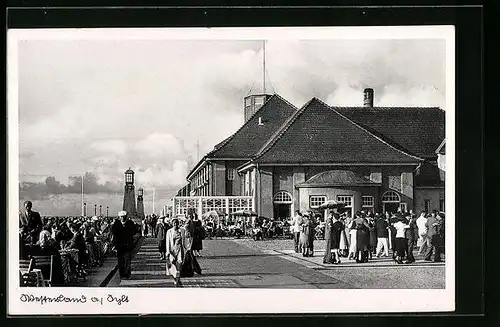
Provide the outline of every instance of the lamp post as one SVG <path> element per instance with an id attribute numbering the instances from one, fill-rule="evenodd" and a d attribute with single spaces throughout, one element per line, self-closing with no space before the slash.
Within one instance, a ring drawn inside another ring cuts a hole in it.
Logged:
<path id="1" fill-rule="evenodd" d="M 109 212 L 109 206 L 106 206 L 106 218 L 108 218 Z"/>
<path id="2" fill-rule="evenodd" d="M 94 207 L 94 214 L 96 217 L 97 213 L 97 204 L 95 204 Z"/>
<path id="3" fill-rule="evenodd" d="M 99 216 L 102 216 L 102 205 L 99 205 Z"/>
<path id="4" fill-rule="evenodd" d="M 83 205 L 83 209 L 84 207 L 83 214 L 85 218 L 87 215 L 86 208 L 86 204 L 84 201 Z"/>

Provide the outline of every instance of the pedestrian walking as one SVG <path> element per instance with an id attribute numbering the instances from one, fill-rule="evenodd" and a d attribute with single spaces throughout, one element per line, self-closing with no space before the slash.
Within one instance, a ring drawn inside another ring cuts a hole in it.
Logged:
<path id="1" fill-rule="evenodd" d="M 327 217 L 325 221 L 325 232 L 324 236 L 325 242 L 325 251 L 323 259 L 323 263 L 326 264 L 330 264 L 334 263 L 334 259 L 332 258 L 332 254 L 333 222 L 333 215 L 331 212 Z"/>
<path id="2" fill-rule="evenodd" d="M 294 247 L 295 253 L 300 253 L 299 240 L 302 221 L 303 220 L 302 215 L 299 210 L 297 210 L 293 219 L 291 223 L 291 227 L 290 227 L 293 234 L 294 243 Z"/>
<path id="3" fill-rule="evenodd" d="M 134 236 L 137 232 L 135 224 L 130 220 L 128 219 L 126 211 L 120 211 L 118 214 L 118 219 L 116 219 L 112 226 L 113 244 L 116 250 L 120 277 L 128 279 L 131 275 L 131 255 L 134 245 Z"/>
<path id="4" fill-rule="evenodd" d="M 300 245 L 303 257 L 308 257 L 314 255 L 312 254 L 312 250 L 310 247 L 310 237 L 313 232 L 314 232 L 311 228 L 312 223 L 311 225 L 309 214 L 305 213 L 303 218 L 302 221 L 300 235 Z"/>
<path id="5" fill-rule="evenodd" d="M 356 252 L 357 246 L 357 233 L 356 224 L 354 220 L 350 220 L 349 223 L 349 252 L 348 259 L 351 260 L 355 259 Z"/>
<path id="6" fill-rule="evenodd" d="M 197 214 L 194 214 L 192 222 L 193 224 L 193 240 L 192 247 L 193 255 L 199 257 L 201 257 L 200 251 L 203 249 L 203 229 L 201 221 L 198 216 Z"/>
<path id="7" fill-rule="evenodd" d="M 178 218 L 173 218 L 171 222 L 174 226 L 168 230 L 166 236 L 166 253 L 167 257 L 166 266 L 166 273 L 174 278 L 174 287 L 182 287 L 181 276 L 180 274 L 186 250 L 186 236 L 184 228 L 180 228 L 180 222 Z"/>
<path id="8" fill-rule="evenodd" d="M 348 227 L 346 222 L 345 215 L 341 215 L 339 220 L 342 224 L 344 228 L 341 230 L 340 237 L 339 251 L 339 255 L 347 258 L 349 253 L 349 242 L 348 238 L 349 232 L 349 227 Z"/>
<path id="9" fill-rule="evenodd" d="M 397 218 L 397 222 L 393 225 L 396 231 L 395 236 L 395 244 L 396 256 L 395 260 L 398 264 L 402 264 L 405 256 L 407 245 L 406 243 L 405 232 L 406 229 L 409 228 L 409 225 L 405 223 L 405 218 L 401 216 Z"/>
<path id="10" fill-rule="evenodd" d="M 416 219 L 410 215 L 408 215 L 407 218 L 409 227 L 405 231 L 405 236 L 407 243 L 406 251 L 407 257 L 407 259 L 405 263 L 408 264 L 415 262 L 415 259 L 413 253 L 414 247 L 418 238 L 418 228 L 416 223 Z"/>
<path id="11" fill-rule="evenodd" d="M 385 257 L 389 257 L 388 244 L 389 233 L 388 226 L 389 228 L 389 223 L 386 218 L 382 216 L 377 218 L 375 224 L 376 224 L 377 242 L 376 257 L 380 257 L 382 250 L 383 252 Z"/>
<path id="12" fill-rule="evenodd" d="M 369 259 L 373 259 L 372 258 L 375 253 L 377 245 L 377 235 L 375 221 L 373 217 L 369 217 L 368 219 L 369 233 Z"/>
<path id="13" fill-rule="evenodd" d="M 158 220 L 158 221 L 156 225 L 156 232 L 158 244 L 158 248 L 161 260 L 165 260 L 166 258 L 166 234 L 168 229 L 167 228 L 163 220 L 162 219 Z"/>
<path id="14" fill-rule="evenodd" d="M 368 262 L 369 253 L 369 245 L 370 239 L 369 228 L 367 220 L 360 213 L 356 213 L 356 219 L 354 220 L 356 232 L 356 250 L 355 257 L 357 263 L 363 263 Z"/>
<path id="15" fill-rule="evenodd" d="M 341 263 L 339 250 L 342 232 L 344 232 L 344 225 L 339 219 L 339 218 L 338 214 L 334 213 L 333 214 L 332 222 L 331 239 L 331 247 L 333 259 L 333 263 L 337 264 Z"/>
<path id="16" fill-rule="evenodd" d="M 424 260 L 429 262 L 434 252 L 434 262 L 441 262 L 441 253 L 444 239 L 444 224 L 441 218 L 437 215 L 437 211 L 435 209 L 431 216 L 427 221 L 426 225 L 427 229 L 427 236 L 430 240 L 430 246 L 427 250 Z"/>
<path id="17" fill-rule="evenodd" d="M 425 251 L 430 247 L 430 241 L 427 236 L 427 228 L 426 224 L 428 219 L 427 219 L 425 210 L 424 212 L 423 210 L 418 218 L 417 217 L 416 224 L 417 224 L 419 237 L 417 246 L 419 247 L 418 254 L 419 255 Z"/>

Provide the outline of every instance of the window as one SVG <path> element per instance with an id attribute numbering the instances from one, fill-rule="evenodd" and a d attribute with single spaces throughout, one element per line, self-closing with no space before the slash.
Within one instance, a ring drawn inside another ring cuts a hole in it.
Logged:
<path id="1" fill-rule="evenodd" d="M 400 198 L 399 196 L 396 192 L 392 191 L 388 191 L 384 193 L 382 197 L 382 202 L 400 202 Z"/>
<path id="2" fill-rule="evenodd" d="M 337 202 L 345 204 L 344 205 L 344 212 L 346 212 L 351 218 L 353 215 L 353 207 L 352 200 L 353 196 L 351 195 L 338 195 L 337 198 Z"/>
<path id="3" fill-rule="evenodd" d="M 276 203 L 287 204 L 292 202 L 292 198 L 290 194 L 288 192 L 284 191 L 279 191 L 274 195 L 273 202 Z"/>
<path id="4" fill-rule="evenodd" d="M 374 197 L 372 196 L 362 196 L 362 207 L 369 207 L 373 208 L 374 206 Z"/>
<path id="5" fill-rule="evenodd" d="M 400 203 L 400 208 L 403 213 L 406 212 L 407 212 L 407 203 Z"/>
<path id="6" fill-rule="evenodd" d="M 264 101 L 264 97 L 255 97 L 255 103 L 256 107 L 258 105 L 263 105 Z"/>
<path id="7" fill-rule="evenodd" d="M 249 97 L 245 99 L 245 105 L 246 107 L 251 105 L 252 103 L 252 99 L 253 98 Z"/>
<path id="8" fill-rule="evenodd" d="M 234 180 L 235 176 L 235 169 L 233 168 L 229 168 L 227 171 L 228 174 L 227 177 L 228 180 Z"/>
<path id="9" fill-rule="evenodd" d="M 445 212 L 445 199 L 440 199 L 439 202 L 439 209 L 441 212 Z"/>
<path id="10" fill-rule="evenodd" d="M 325 196 L 319 196 L 311 195 L 309 199 L 309 204 L 310 208 L 317 208 L 322 204 L 326 202 L 327 197 Z"/>
<path id="11" fill-rule="evenodd" d="M 430 213 L 430 205 L 431 203 L 429 199 L 425 199 L 424 202 L 424 210 L 426 213 Z"/>

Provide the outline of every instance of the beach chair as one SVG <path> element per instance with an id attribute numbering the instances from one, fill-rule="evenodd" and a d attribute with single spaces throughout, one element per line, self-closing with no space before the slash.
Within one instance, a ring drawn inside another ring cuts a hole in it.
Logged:
<path id="1" fill-rule="evenodd" d="M 52 279 L 53 271 L 54 259 L 52 255 L 49 255 L 45 256 L 31 256 L 34 261 L 34 269 L 39 269 L 42 271 L 43 279 L 44 286 L 48 286 L 48 287 L 52 286 Z"/>

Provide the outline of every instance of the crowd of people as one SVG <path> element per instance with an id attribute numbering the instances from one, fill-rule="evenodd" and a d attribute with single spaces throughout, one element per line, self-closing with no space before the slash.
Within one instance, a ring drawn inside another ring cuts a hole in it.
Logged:
<path id="1" fill-rule="evenodd" d="M 187 211 L 186 219 L 174 218 L 153 215 L 149 215 L 145 217 L 142 223 L 142 235 L 146 237 L 152 237 L 157 239 L 158 249 L 160 259 L 165 261 L 166 267 L 166 274 L 173 277 L 174 287 L 182 287 L 181 277 L 192 277 L 194 273 L 201 274 L 201 269 L 196 258 L 201 256 L 201 251 L 203 248 L 203 240 L 205 237 L 205 229 L 201 221 L 195 211 L 191 209 Z"/>
<path id="2" fill-rule="evenodd" d="M 43 217 L 37 212 L 32 210 L 32 201 L 24 201 L 24 212 L 20 212 L 19 227 L 19 242 L 20 246 L 19 259 L 24 260 L 42 256 L 51 256 L 53 261 L 51 267 L 43 267 L 44 280 L 51 276 L 51 286 L 76 286 L 81 279 L 85 279 L 91 269 L 102 265 L 105 257 L 112 249 L 116 249 L 116 239 L 113 235 L 114 217 L 103 217 L 99 216 L 87 217 L 76 216 L 54 217 Z"/>
<path id="3" fill-rule="evenodd" d="M 324 238 L 327 242 L 323 260 L 324 264 L 341 264 L 341 257 L 361 263 L 367 262 L 375 257 L 383 256 L 388 257 L 390 251 L 395 262 L 399 264 L 410 264 L 415 262 L 414 249 L 418 246 L 418 254 L 424 254 L 424 261 L 441 262 L 444 251 L 444 234 L 445 228 L 444 213 L 440 213 L 435 210 L 429 214 L 422 212 L 418 218 L 411 212 L 403 212 L 399 210 L 394 213 L 387 212 L 383 214 L 360 211 L 355 213 L 354 217 L 350 217 L 345 214 L 340 214 L 331 210 L 324 222 Z M 309 212 L 303 214 L 297 211 L 291 222 L 291 228 L 294 235 L 294 247 L 296 253 L 302 253 L 303 257 L 314 256 L 314 248 L 315 232 L 319 215 Z"/>

